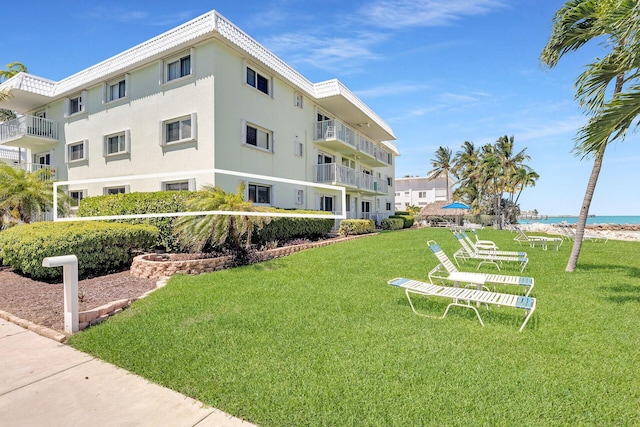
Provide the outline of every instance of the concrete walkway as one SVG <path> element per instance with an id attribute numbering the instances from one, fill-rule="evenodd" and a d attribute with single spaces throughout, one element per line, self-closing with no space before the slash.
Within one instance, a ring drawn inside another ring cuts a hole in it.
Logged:
<path id="1" fill-rule="evenodd" d="M 249 427 L 254 426 L 171 390 L 149 382 L 140 377 L 0 318 L 0 423 L 3 427 L 16 426 L 69 426 L 73 425 L 156 426 L 187 426 L 210 427 L 218 426 Z"/>

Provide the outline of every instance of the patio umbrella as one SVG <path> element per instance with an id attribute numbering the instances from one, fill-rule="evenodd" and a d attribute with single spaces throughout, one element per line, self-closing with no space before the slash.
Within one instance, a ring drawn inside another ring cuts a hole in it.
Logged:
<path id="1" fill-rule="evenodd" d="M 441 207 L 443 208 L 441 209 L 456 209 L 454 216 L 455 216 L 457 225 L 460 225 L 460 218 L 464 215 L 463 211 L 465 210 L 469 210 L 470 208 L 469 206 L 461 202 L 454 202 Z"/>

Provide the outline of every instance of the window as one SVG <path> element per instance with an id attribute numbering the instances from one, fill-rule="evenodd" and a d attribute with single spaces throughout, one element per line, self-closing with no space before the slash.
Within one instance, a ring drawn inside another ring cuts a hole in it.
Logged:
<path id="1" fill-rule="evenodd" d="M 161 145 L 167 145 L 176 143 L 196 140 L 196 120 L 197 118 L 195 112 L 189 116 L 168 120 L 161 123 L 162 128 L 161 131 L 162 136 L 161 141 Z"/>
<path id="2" fill-rule="evenodd" d="M 87 191 L 88 190 L 72 190 L 70 191 L 69 192 L 69 196 L 71 200 L 71 206 L 74 207 L 78 207 L 82 199 L 86 197 Z"/>
<path id="3" fill-rule="evenodd" d="M 427 192 L 425 191 L 422 191 L 418 192 L 418 197 L 421 198 L 426 198 L 427 196 Z"/>
<path id="4" fill-rule="evenodd" d="M 73 143 L 68 144 L 65 151 L 65 159 L 66 163 L 76 162 L 88 159 L 88 140 L 84 140 L 84 141 Z"/>
<path id="5" fill-rule="evenodd" d="M 162 70 L 164 78 L 161 82 L 165 83 L 192 75 L 193 71 L 193 48 L 191 51 L 176 57 L 174 57 L 164 61 Z"/>
<path id="6" fill-rule="evenodd" d="M 128 96 L 128 84 L 129 76 L 127 73 L 126 75 L 118 79 L 105 84 L 103 87 L 104 88 L 103 97 L 104 95 L 103 102 L 108 103 Z"/>
<path id="7" fill-rule="evenodd" d="M 303 97 L 301 93 L 295 92 L 294 97 L 294 106 L 299 108 L 302 109 L 303 107 Z"/>
<path id="8" fill-rule="evenodd" d="M 88 92 L 84 91 L 80 94 L 69 98 L 65 98 L 64 103 L 65 101 L 65 107 L 64 109 L 65 113 L 65 117 L 66 117 L 86 111 L 86 103 L 87 93 Z"/>
<path id="9" fill-rule="evenodd" d="M 130 152 L 130 131 L 128 130 L 123 132 L 116 134 L 105 136 L 104 141 L 104 149 L 103 154 L 105 157 L 115 155 L 126 153 Z"/>
<path id="10" fill-rule="evenodd" d="M 333 212 L 333 198 L 334 200 L 333 196 L 321 196 L 320 199 L 320 210 L 329 212 Z"/>
<path id="11" fill-rule="evenodd" d="M 186 180 L 162 182 L 162 191 L 195 191 L 195 179 L 190 179 Z"/>
<path id="12" fill-rule="evenodd" d="M 124 194 L 128 192 L 126 186 L 118 186 L 116 187 L 106 187 L 103 189 L 104 195 Z"/>
<path id="13" fill-rule="evenodd" d="M 246 82 L 248 85 L 253 87 L 267 95 L 270 95 L 269 80 L 268 78 L 262 75 L 251 68 L 246 66 Z"/>
<path id="14" fill-rule="evenodd" d="M 248 200 L 254 203 L 263 204 L 271 204 L 271 187 L 255 184 L 248 184 Z"/>
<path id="15" fill-rule="evenodd" d="M 244 144 L 250 145 L 269 151 L 273 151 L 273 132 L 266 130 L 260 128 L 254 125 L 248 124 L 247 125 L 245 121 L 244 134 Z"/>
<path id="16" fill-rule="evenodd" d="M 390 202 L 386 202 L 386 209 L 387 211 L 391 211 L 391 204 Z"/>
<path id="17" fill-rule="evenodd" d="M 389 177 L 388 175 L 387 179 L 387 183 L 390 187 L 392 184 L 392 177 Z"/>
<path id="18" fill-rule="evenodd" d="M 294 144 L 294 151 L 295 155 L 300 157 L 304 156 L 304 148 L 303 144 L 298 141 L 295 141 Z"/>
<path id="19" fill-rule="evenodd" d="M 304 190 L 300 189 L 296 189 L 295 192 L 295 204 L 299 205 L 303 204 L 304 200 Z"/>

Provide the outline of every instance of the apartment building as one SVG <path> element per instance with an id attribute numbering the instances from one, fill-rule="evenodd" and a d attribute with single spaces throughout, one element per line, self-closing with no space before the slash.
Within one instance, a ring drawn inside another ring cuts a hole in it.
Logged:
<path id="1" fill-rule="evenodd" d="M 422 208 L 430 203 L 443 201 L 447 201 L 447 194 L 452 197 L 454 180 L 449 179 L 449 191 L 447 192 L 447 181 L 445 177 L 441 176 L 431 180 L 426 177 L 413 177 L 397 178 L 395 186 L 395 210 L 405 210 L 410 206 L 416 206 Z"/>
<path id="2" fill-rule="evenodd" d="M 17 119 L 0 125 L 0 146 L 13 146 L 26 150 L 28 163 L 52 168 L 58 181 L 84 181 L 70 186 L 66 189 L 76 201 L 88 196 L 139 191 L 198 189 L 205 184 L 217 185 L 228 191 L 235 191 L 239 176 L 206 173 L 214 168 L 263 176 L 342 186 L 346 191 L 346 207 L 335 192 L 318 186 L 287 183 L 262 178 L 244 177 L 246 198 L 258 205 L 345 212 L 351 218 L 384 218 L 393 213 L 395 157 L 399 155 L 391 127 L 337 79 L 312 83 L 217 12 L 212 11 L 62 80 L 54 81 L 22 72 L 0 85 L 0 90 L 12 94 L 0 107 L 18 112 Z"/>

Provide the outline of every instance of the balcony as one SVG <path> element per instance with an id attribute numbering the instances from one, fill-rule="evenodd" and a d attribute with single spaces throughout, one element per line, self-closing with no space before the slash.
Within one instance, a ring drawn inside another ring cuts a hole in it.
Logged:
<path id="1" fill-rule="evenodd" d="M 328 120 L 320 122 L 316 122 L 314 141 L 317 145 L 349 155 L 354 155 L 358 153 L 356 135 L 355 131 L 337 120 Z"/>
<path id="2" fill-rule="evenodd" d="M 376 178 L 372 175 L 358 172 L 354 169 L 334 163 L 329 164 L 323 164 L 315 165 L 315 182 L 320 183 L 328 183 L 334 185 L 340 185 L 353 188 L 368 194 L 387 194 L 388 190 L 387 180 Z"/>
<path id="3" fill-rule="evenodd" d="M 58 143 L 58 126 L 57 122 L 34 116 L 21 116 L 7 122 L 0 124 L 0 145 L 11 146 L 35 150 L 44 150 L 53 148 Z"/>
<path id="4" fill-rule="evenodd" d="M 359 158 L 361 162 L 374 167 L 381 167 L 389 165 L 389 153 L 363 136 L 360 136 L 358 146 L 360 154 Z"/>
<path id="5" fill-rule="evenodd" d="M 39 170 L 49 172 L 42 175 L 43 180 L 51 179 L 56 180 L 56 170 L 52 168 L 48 165 L 33 163 L 14 163 L 9 165 L 16 169 L 24 170 L 28 172 L 35 172 Z"/>

